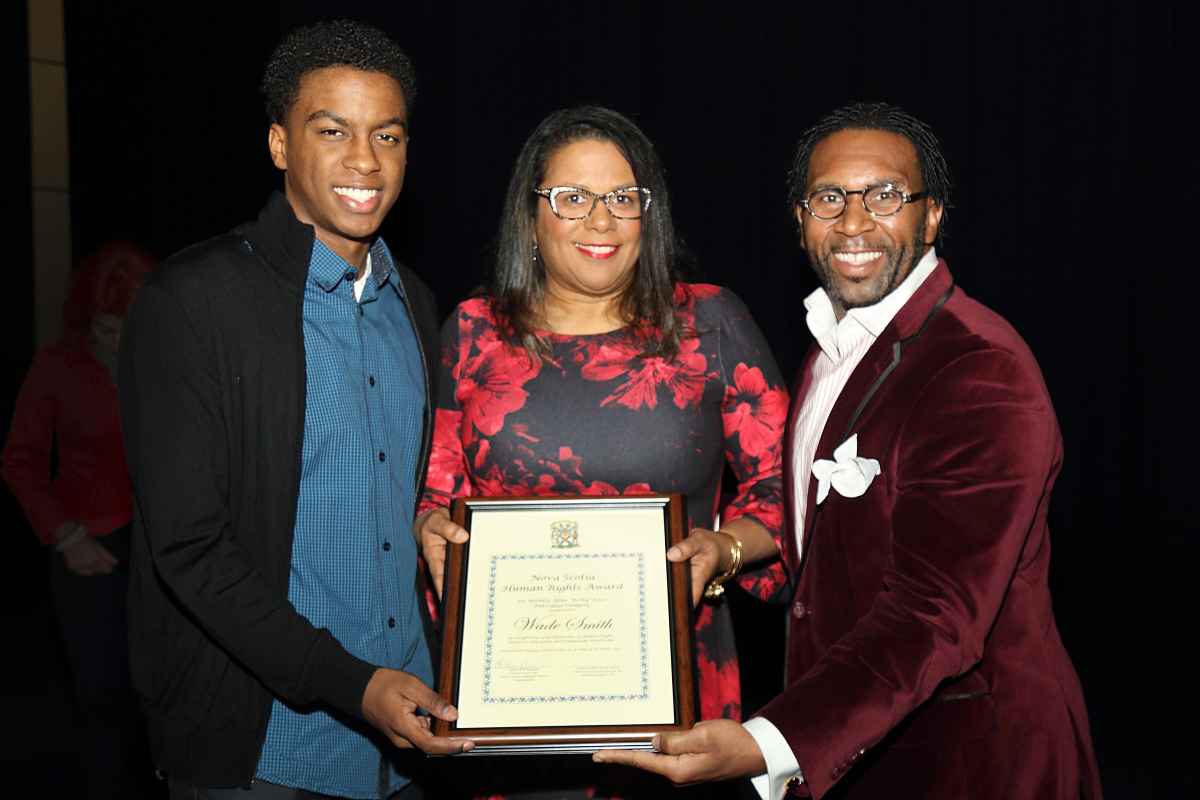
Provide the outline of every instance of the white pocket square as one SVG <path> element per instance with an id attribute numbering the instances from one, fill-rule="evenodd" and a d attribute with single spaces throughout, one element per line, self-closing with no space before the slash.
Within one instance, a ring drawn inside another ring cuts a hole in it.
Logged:
<path id="1" fill-rule="evenodd" d="M 875 477 L 881 473 L 880 465 L 877 459 L 857 457 L 857 434 L 853 434 L 834 451 L 834 460 L 817 459 L 812 466 L 812 476 L 818 480 L 816 504 L 822 503 L 828 495 L 831 487 L 844 497 L 855 498 L 864 494 Z"/>

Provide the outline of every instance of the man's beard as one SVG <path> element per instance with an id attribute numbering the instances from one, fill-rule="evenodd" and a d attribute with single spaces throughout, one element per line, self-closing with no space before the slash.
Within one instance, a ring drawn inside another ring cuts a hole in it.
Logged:
<path id="1" fill-rule="evenodd" d="M 832 252 L 813 258 L 813 266 L 821 284 L 835 307 L 839 307 L 844 311 L 852 308 L 870 306 L 879 302 L 896 288 L 911 272 L 924 253 L 925 214 L 916 228 L 910 241 L 898 248 L 884 249 L 886 262 L 881 270 L 873 277 L 861 282 L 838 281 L 839 276 L 833 264 Z M 841 289 L 847 286 L 858 288 L 853 297 L 847 297 Z"/>

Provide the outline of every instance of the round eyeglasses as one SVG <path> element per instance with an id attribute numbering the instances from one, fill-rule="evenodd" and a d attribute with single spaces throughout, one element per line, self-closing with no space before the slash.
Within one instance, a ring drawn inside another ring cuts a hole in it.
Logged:
<path id="1" fill-rule="evenodd" d="M 579 187 L 567 186 L 556 186 L 539 189 L 534 189 L 533 193 L 547 198 L 552 212 L 561 219 L 568 220 L 586 219 L 595 208 L 597 201 L 602 201 L 610 214 L 617 219 L 638 219 L 651 203 L 651 193 L 649 189 L 633 186 L 620 188 L 604 194 L 598 194 Z"/>
<path id="2" fill-rule="evenodd" d="M 822 220 L 832 220 L 841 216 L 846 209 L 849 195 L 860 194 L 866 211 L 876 217 L 886 217 L 899 213 L 905 204 L 913 202 L 926 196 L 925 191 L 907 194 L 890 183 L 867 187 L 861 190 L 848 191 L 840 187 L 828 187 L 815 190 L 805 199 L 799 202 L 813 217 Z"/>

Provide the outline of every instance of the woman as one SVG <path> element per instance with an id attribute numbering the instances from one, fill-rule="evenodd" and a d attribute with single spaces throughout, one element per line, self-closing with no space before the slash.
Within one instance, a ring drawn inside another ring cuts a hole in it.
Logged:
<path id="1" fill-rule="evenodd" d="M 466 532 L 450 521 L 446 508 L 456 496 L 489 495 L 684 493 L 691 535 L 667 554 L 672 561 L 691 560 L 694 602 L 700 603 L 706 584 L 738 563 L 762 565 L 739 576 L 740 586 L 765 599 L 785 583 L 777 552 L 782 521 L 780 453 L 788 399 L 769 349 L 741 301 L 720 287 L 678 282 L 675 269 L 675 241 L 663 171 L 650 141 L 628 118 L 605 108 L 585 107 L 554 112 L 537 127 L 519 154 L 508 188 L 490 294 L 462 302 L 445 325 L 433 448 L 416 530 L 439 593 L 447 541 L 466 541 Z M 703 602 L 695 618 L 701 717 L 740 718 L 740 689 L 731 620 L 724 602 Z M 725 462 L 737 476 L 737 494 L 721 512 L 721 530 L 713 531 Z"/>
<path id="2" fill-rule="evenodd" d="M 64 336 L 37 353 L 18 395 L 0 471 L 22 507 L 35 534 L 50 551 L 50 584 L 77 700 L 86 722 L 83 758 L 89 797 L 127 797 L 141 790 L 132 773 L 137 768 L 150 775 L 130 681 L 126 647 L 125 599 L 132 499 L 120 428 L 115 373 L 121 325 L 135 292 L 154 264 L 148 255 L 128 243 L 111 243 L 97 250 L 74 274 L 64 309 Z"/>

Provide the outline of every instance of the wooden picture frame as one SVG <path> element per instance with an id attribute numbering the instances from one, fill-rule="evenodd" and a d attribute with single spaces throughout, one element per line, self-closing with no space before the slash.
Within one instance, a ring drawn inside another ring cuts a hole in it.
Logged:
<path id="1" fill-rule="evenodd" d="M 449 546 L 445 572 L 439 694 L 460 710 L 457 722 L 433 721 L 435 735 L 468 738 L 477 744 L 469 755 L 587 753 L 606 748 L 649 749 L 655 733 L 690 729 L 697 720 L 689 566 L 666 561 L 666 550 L 685 536 L 683 499 L 676 494 L 639 496 L 473 497 L 455 500 L 451 517 L 472 534 L 467 544 Z"/>

